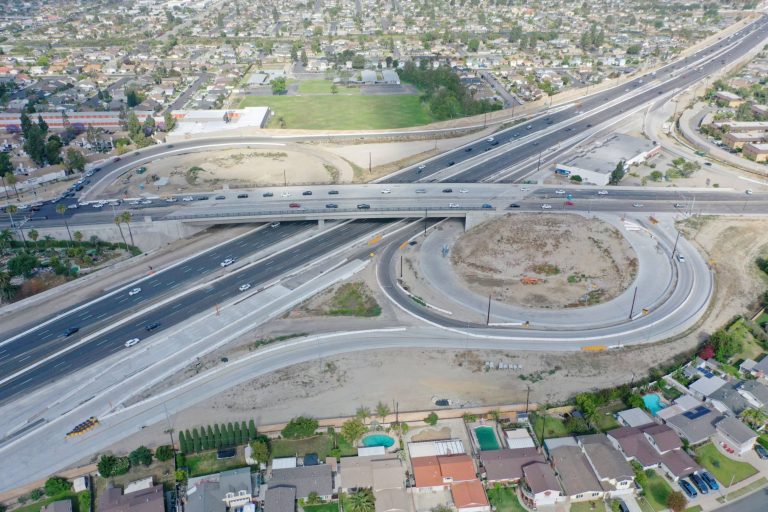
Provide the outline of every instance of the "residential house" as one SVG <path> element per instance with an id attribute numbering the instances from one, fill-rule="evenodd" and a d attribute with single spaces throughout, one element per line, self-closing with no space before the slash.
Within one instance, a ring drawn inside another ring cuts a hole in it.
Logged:
<path id="1" fill-rule="evenodd" d="M 245 467 L 196 478 L 189 480 L 187 490 L 186 512 L 223 512 L 229 508 L 241 507 L 253 501 L 253 482 L 249 466 Z"/>
<path id="2" fill-rule="evenodd" d="M 273 488 L 284 487 L 295 488 L 297 499 L 305 499 L 312 493 L 316 493 L 319 498 L 324 500 L 328 500 L 332 497 L 333 491 L 333 483 L 332 472 L 330 466 L 326 464 L 319 464 L 319 465 L 280 469 L 273 469 L 271 477 L 268 483 L 267 495 Z"/>
<path id="3" fill-rule="evenodd" d="M 620 452 L 615 449 L 604 433 L 590 435 L 578 436 L 577 441 L 581 447 L 594 473 L 606 489 L 610 489 L 611 495 L 632 493 L 634 477 L 634 471 Z"/>
<path id="4" fill-rule="evenodd" d="M 722 415 L 703 405 L 673 417 L 666 420 L 666 424 L 674 430 L 680 437 L 685 439 L 692 445 L 698 444 L 707 441 L 711 436 L 715 434 L 715 423 L 721 419 Z"/>
<path id="5" fill-rule="evenodd" d="M 636 460 L 644 469 L 661 468 L 675 481 L 679 478 L 701 469 L 696 463 L 686 452 L 681 449 L 682 443 L 673 430 L 666 425 L 651 424 L 646 426 L 636 427 L 622 427 L 607 432 L 608 439 L 624 456 L 628 460 Z"/>
<path id="6" fill-rule="evenodd" d="M 401 461 L 396 455 L 383 454 L 379 455 L 349 457 L 345 457 L 340 460 L 338 474 L 340 491 L 349 493 L 359 489 L 367 488 L 373 491 L 375 499 L 376 512 L 410 512 L 412 508 L 411 501 L 405 489 L 405 470 Z"/>
<path id="7" fill-rule="evenodd" d="M 295 512 L 296 508 L 296 489 L 291 487 L 278 487 L 267 491 L 264 504 L 264 512 Z"/>
<path id="8" fill-rule="evenodd" d="M 110 487 L 106 489 L 103 493 L 99 493 L 97 509 L 101 512 L 165 512 L 165 502 L 163 492 L 163 486 L 159 484 L 131 492 L 124 493 L 120 488 Z"/>
<path id="9" fill-rule="evenodd" d="M 752 450 L 757 439 L 757 434 L 741 421 L 733 417 L 726 417 L 717 422 L 715 427 L 717 432 L 717 440 L 725 443 L 736 451 L 737 454 L 742 455 Z"/>
<path id="10" fill-rule="evenodd" d="M 561 488 L 554 472 L 550 465 L 544 462 L 534 462 L 523 467 L 523 479 L 520 487 L 521 495 L 525 503 L 530 507 L 536 508 L 544 506 L 553 505 L 558 501 L 563 500 Z"/>
<path id="11" fill-rule="evenodd" d="M 768 375 L 768 357 L 764 357 L 762 360 L 751 365 L 748 371 L 751 375 L 759 379 L 765 379 Z"/>
<path id="12" fill-rule="evenodd" d="M 520 480 L 523 475 L 523 468 L 527 465 L 536 462 L 546 463 L 546 458 L 535 448 L 529 447 L 527 448 L 505 449 L 479 452 L 480 468 L 480 474 L 485 477 L 488 483 L 491 484 L 498 482 L 503 483 L 514 483 Z"/>
<path id="13" fill-rule="evenodd" d="M 689 385 L 688 389 L 696 398 L 703 400 L 711 395 L 721 387 L 726 384 L 725 380 L 708 372 L 696 381 Z"/>
<path id="14" fill-rule="evenodd" d="M 594 473 L 588 460 L 574 438 L 568 438 L 550 439 L 545 442 L 553 466 L 559 477 L 565 496 L 572 502 L 599 499 L 603 497 L 607 489 L 600 481 Z"/>
<path id="15" fill-rule="evenodd" d="M 451 493 L 454 504 L 458 511 L 469 512 L 489 512 L 491 507 L 482 484 L 478 479 L 458 482 L 451 484 Z"/>
<path id="16" fill-rule="evenodd" d="M 766 138 L 766 134 L 763 132 L 747 132 L 743 133 L 733 132 L 727 132 L 722 138 L 723 143 L 728 147 L 732 149 L 741 149 L 745 144 L 753 142 L 765 142 Z"/>
<path id="17" fill-rule="evenodd" d="M 648 424 L 653 423 L 653 419 L 641 408 L 632 408 L 617 413 L 616 416 L 620 424 L 630 427 L 636 427 Z"/>
<path id="18" fill-rule="evenodd" d="M 743 381 L 739 387 L 739 392 L 748 402 L 752 408 L 760 409 L 764 412 L 768 413 L 768 386 L 759 381 L 753 380 Z"/>

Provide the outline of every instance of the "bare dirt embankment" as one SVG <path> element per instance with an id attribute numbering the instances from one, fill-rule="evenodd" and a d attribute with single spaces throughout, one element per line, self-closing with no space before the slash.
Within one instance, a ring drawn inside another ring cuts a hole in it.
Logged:
<path id="1" fill-rule="evenodd" d="M 453 248 L 451 259 L 457 274 L 470 289 L 483 295 L 492 294 L 495 300 L 528 307 L 549 308 L 587 306 L 610 300 L 626 289 L 635 277 L 638 263 L 633 249 L 616 228 L 600 220 L 573 215 L 519 214 L 505 216 L 479 225 L 462 235 Z"/>

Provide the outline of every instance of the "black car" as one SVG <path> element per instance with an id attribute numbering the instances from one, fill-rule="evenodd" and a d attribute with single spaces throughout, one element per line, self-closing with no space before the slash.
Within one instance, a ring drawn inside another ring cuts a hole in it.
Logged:
<path id="1" fill-rule="evenodd" d="M 372 207 L 368 204 L 358 204 L 357 207 L 359 209 L 369 209 Z"/>
<path id="2" fill-rule="evenodd" d="M 446 188 L 441 191 L 444 193 L 451 193 L 454 191 L 450 188 Z"/>
<path id="3" fill-rule="evenodd" d="M 242 194 L 238 194 L 237 197 L 238 199 L 247 198 L 250 196 L 246 193 L 240 193 Z"/>
<path id="4" fill-rule="evenodd" d="M 491 143 L 491 146 L 497 146 L 499 143 L 499 141 L 495 140 Z"/>
<path id="5" fill-rule="evenodd" d="M 224 195 L 220 195 L 215 197 L 215 200 L 224 200 L 225 198 L 225 196 Z"/>
<path id="6" fill-rule="evenodd" d="M 455 162 L 454 161 L 450 161 L 448 164 L 448 167 L 455 165 Z"/>
<path id="7" fill-rule="evenodd" d="M 305 191 L 301 193 L 303 194 L 301 195 L 306 196 L 310 196 L 312 195 L 312 191 Z"/>
<path id="8" fill-rule="evenodd" d="M 161 324 L 160 322 L 154 322 L 149 324 L 144 328 L 148 331 L 152 331 L 158 328 Z"/>
<path id="9" fill-rule="evenodd" d="M 465 149 L 465 152 L 470 152 L 474 149 L 471 147 L 469 147 Z"/>
<path id="10" fill-rule="evenodd" d="M 508 206 L 511 208 L 520 208 L 520 205 L 516 203 L 512 203 Z"/>
<path id="11" fill-rule="evenodd" d="M 79 331 L 79 327 L 70 327 L 66 329 L 63 334 L 63 337 L 68 337 L 78 332 Z"/>
<path id="12" fill-rule="evenodd" d="M 339 193 L 339 191 L 337 190 L 332 190 L 328 191 L 328 194 L 331 195 L 338 195 Z"/>
<path id="13" fill-rule="evenodd" d="M 708 494 L 709 490 L 708 487 L 701 477 L 695 474 L 690 474 L 690 478 L 693 483 L 702 495 Z"/>
<path id="14" fill-rule="evenodd" d="M 754 448 L 759 457 L 760 458 L 764 460 L 768 459 L 768 450 L 761 445 L 757 443 L 754 447 Z"/>
<path id="15" fill-rule="evenodd" d="M 97 167 L 93 169 L 94 174 L 95 173 L 100 171 L 102 169 L 99 167 Z"/>
<path id="16" fill-rule="evenodd" d="M 261 195 L 264 197 L 272 197 L 275 195 L 271 192 L 266 192 Z"/>
<path id="17" fill-rule="evenodd" d="M 338 205 L 335 203 L 329 203 L 324 206 L 327 208 L 334 208 L 332 209 L 338 208 Z"/>
<path id="18" fill-rule="evenodd" d="M 165 146 L 168 148 L 172 148 L 175 146 L 172 144 Z"/>
<path id="19" fill-rule="evenodd" d="M 198 196 L 197 195 L 196 200 L 200 201 L 207 200 L 210 198 L 207 196 Z"/>

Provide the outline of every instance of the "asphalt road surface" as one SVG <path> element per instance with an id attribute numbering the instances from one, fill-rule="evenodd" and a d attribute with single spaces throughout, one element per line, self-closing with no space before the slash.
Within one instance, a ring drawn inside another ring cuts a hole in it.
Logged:
<path id="1" fill-rule="evenodd" d="M 145 325 L 160 320 L 161 324 L 153 333 L 167 328 L 236 294 L 237 286 L 245 280 L 257 286 L 284 271 L 301 266 L 333 248 L 342 246 L 381 225 L 378 221 L 358 221 L 341 230 L 335 230 L 324 236 L 304 243 L 297 252 L 269 259 L 238 276 L 227 277 L 208 289 L 195 291 L 150 313 L 141 316 L 44 363 L 0 385 L 0 403 L 78 369 L 120 349 L 128 339 L 146 336 Z M 483 140 L 426 162 L 423 168 L 416 166 L 389 179 L 389 184 L 422 180 L 459 162 L 522 136 L 566 123 L 576 115 L 576 109 L 588 112 L 626 94 L 631 95 L 619 104 L 603 112 L 584 115 L 570 131 L 567 126 L 545 136 L 539 146 L 523 144 L 452 177 L 452 181 L 480 181 L 515 162 L 523 160 L 572 136 L 574 132 L 596 125 L 616 115 L 616 109 L 625 110 L 652 100 L 657 95 L 673 88 L 685 87 L 720 66 L 722 59 L 735 60 L 766 37 L 766 19 L 762 17 L 759 21 L 740 31 L 738 36 L 746 35 L 741 42 L 696 70 L 680 73 L 669 83 L 657 85 L 631 97 L 633 89 L 643 87 L 642 81 L 652 80 L 650 76 L 627 83 L 628 92 L 620 87 L 585 99 L 581 104 L 521 126 L 506 130 L 494 136 L 494 141 Z M 170 280 L 161 285 L 151 279 L 142 284 L 142 293 L 122 304 L 108 297 L 93 311 L 82 310 L 37 328 L 11 342 L 0 342 L 0 375 L 11 375 L 50 356 L 62 347 L 73 343 L 102 326 L 107 326 L 126 313 L 128 307 L 137 307 L 145 288 L 165 290 L 171 280 L 179 287 L 180 273 L 191 267 L 181 266 L 163 279 Z M 126 165 L 181 149 L 164 146 L 151 148 L 136 155 L 132 154 L 105 166 L 93 177 L 119 172 Z M 730 41 L 726 40 L 685 60 L 690 62 L 725 47 Z M 46 204 L 33 217 L 45 216 L 56 217 L 55 204 Z M 663 78 L 684 64 L 676 62 L 659 71 L 657 76 Z M 216 251 L 214 259 L 235 253 L 232 243 Z M 77 327 L 81 330 L 68 338 L 60 338 L 67 327 Z M 280 236 L 291 228 L 284 224 L 267 237 Z M 191 150 L 202 144 L 199 140 L 182 143 Z M 205 267 L 209 273 L 219 261 L 206 260 Z M 218 144 L 233 142 L 242 143 L 242 139 L 219 139 Z M 197 277 L 206 270 L 197 271 L 193 269 L 186 272 Z M 253 247 L 243 246 L 246 254 L 253 252 Z M 69 209 L 62 217 L 69 217 L 73 213 Z M 66 199 L 63 203 L 71 204 L 75 199 Z"/>

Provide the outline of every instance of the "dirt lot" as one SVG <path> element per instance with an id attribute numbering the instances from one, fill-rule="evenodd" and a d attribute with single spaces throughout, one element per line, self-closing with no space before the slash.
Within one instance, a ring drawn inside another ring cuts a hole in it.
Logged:
<path id="1" fill-rule="evenodd" d="M 462 235 L 452 250 L 451 260 L 457 273 L 470 289 L 484 295 L 493 289 L 497 300 L 529 307 L 574 307 L 591 305 L 612 299 L 629 286 L 637 272 L 637 259 L 631 247 L 617 229 L 599 220 L 570 215 L 523 214 L 505 216 L 479 225 Z"/>
<path id="2" fill-rule="evenodd" d="M 335 183 L 352 182 L 353 168 L 342 158 L 317 148 L 294 145 L 288 149 L 281 147 L 274 149 L 233 149 L 210 152 L 193 153 L 154 161 L 146 165 L 147 171 L 140 175 L 134 170 L 124 175 L 109 187 L 106 193 L 115 196 L 139 196 L 145 193 L 178 193 L 204 191 L 221 188 L 225 185 L 247 187 L 275 185 L 286 183 L 292 185 L 315 183 Z"/>

